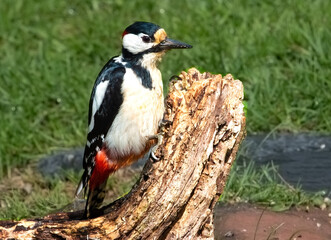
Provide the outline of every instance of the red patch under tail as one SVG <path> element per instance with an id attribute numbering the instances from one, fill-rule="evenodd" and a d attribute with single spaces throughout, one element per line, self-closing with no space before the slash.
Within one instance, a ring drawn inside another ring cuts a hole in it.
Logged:
<path id="1" fill-rule="evenodd" d="M 111 173 L 116 171 L 117 169 L 117 165 L 111 162 L 108 158 L 105 151 L 103 150 L 102 150 L 98 152 L 97 153 L 95 157 L 95 166 L 94 166 L 92 174 L 90 178 L 89 187 L 92 191 L 98 186 L 105 182 Z"/>

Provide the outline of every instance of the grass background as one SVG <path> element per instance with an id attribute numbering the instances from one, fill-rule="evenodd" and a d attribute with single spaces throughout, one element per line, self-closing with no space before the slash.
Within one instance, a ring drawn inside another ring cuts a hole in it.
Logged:
<path id="1" fill-rule="evenodd" d="M 58 149 L 82 146 L 85 142 L 88 99 L 95 79 L 103 64 L 111 57 L 120 53 L 121 41 L 121 34 L 125 27 L 137 20 L 150 21 L 163 26 L 170 37 L 190 43 L 195 47 L 191 50 L 179 51 L 171 51 L 164 59 L 160 67 L 165 80 L 185 69 L 194 66 L 205 71 L 225 74 L 230 73 L 244 82 L 247 111 L 247 133 L 274 131 L 300 131 L 331 132 L 331 82 L 329 78 L 331 74 L 331 53 L 330 49 L 331 29 L 331 2 L 323 0 L 308 1 L 296 0 L 288 0 L 278 1 L 266 0 L 201 1 L 197 0 L 185 1 L 166 0 L 162 1 L 146 0 L 142 1 L 106 0 L 79 1 L 49 0 L 26 1 L 22 0 L 1 0 L 0 8 L 0 178 L 14 176 L 13 169 L 33 163 L 42 156 Z"/>

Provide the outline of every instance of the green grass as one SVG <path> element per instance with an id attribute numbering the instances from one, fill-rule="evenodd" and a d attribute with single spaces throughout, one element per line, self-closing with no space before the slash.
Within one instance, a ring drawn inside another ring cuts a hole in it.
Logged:
<path id="1" fill-rule="evenodd" d="M 26 170 L 18 171 L 14 171 L 15 176 L 11 178 L 5 178 L 2 185 L 0 185 L 0 190 L 2 193 L 0 197 L 0 220 L 11 219 L 19 220 L 19 219 L 31 217 L 40 217 L 54 212 L 61 211 L 81 210 L 84 206 L 76 208 L 72 205 L 74 198 L 74 193 L 77 185 L 80 179 L 80 173 L 75 173 L 71 171 L 66 172 L 64 177 L 51 179 L 42 177 L 41 175 L 30 168 Z M 126 173 L 111 175 L 108 180 L 107 187 L 108 191 L 106 196 L 105 203 L 111 202 L 124 195 L 130 191 L 133 185 L 137 180 L 140 174 L 131 172 Z"/>
<path id="2" fill-rule="evenodd" d="M 29 196 L 24 192 L 16 190 L 13 190 L 5 193 L 2 200 L 4 207 L 0 209 L 0 220 L 8 219 L 14 220 L 18 220 L 29 217 L 44 216 L 63 207 L 73 201 L 71 196 L 71 199 L 65 192 L 66 187 L 66 183 L 62 182 L 57 182 L 55 185 L 46 190 L 42 191 L 40 189 L 36 188 L 33 193 Z"/>
<path id="3" fill-rule="evenodd" d="M 247 164 L 245 163 L 242 165 L 234 165 L 228 179 L 224 194 L 220 197 L 221 202 L 230 203 L 241 202 L 256 203 L 260 205 L 263 205 L 275 211 L 283 211 L 292 207 L 309 206 L 315 206 L 320 207 L 324 203 L 323 199 L 325 194 L 323 191 L 315 193 L 308 193 L 302 190 L 300 186 L 292 186 L 285 182 L 279 174 L 277 168 L 271 164 L 258 167 L 252 161 Z"/>
<path id="4" fill-rule="evenodd" d="M 247 132 L 257 132 L 275 130 L 284 131 L 308 131 L 331 132 L 331 96 L 329 92 L 331 85 L 329 78 L 331 74 L 331 54 L 329 40 L 331 36 L 331 2 L 323 0 L 309 1 L 294 0 L 274 1 L 247 1 L 243 0 L 225 1 L 177 1 L 173 0 L 163 1 L 146 0 L 142 1 L 102 0 L 84 1 L 46 0 L 42 1 L 2 0 L 0 6 L 0 160 L 0 178 L 10 172 L 13 166 L 22 166 L 56 149 L 83 145 L 85 141 L 88 99 L 96 76 L 103 65 L 110 57 L 119 53 L 122 30 L 136 20 L 152 21 L 164 27 L 170 36 L 192 44 L 194 48 L 190 50 L 169 52 L 160 66 L 165 80 L 182 70 L 192 66 L 212 72 L 225 74 L 230 73 L 243 81 L 245 88 L 245 98 L 247 102 Z"/>

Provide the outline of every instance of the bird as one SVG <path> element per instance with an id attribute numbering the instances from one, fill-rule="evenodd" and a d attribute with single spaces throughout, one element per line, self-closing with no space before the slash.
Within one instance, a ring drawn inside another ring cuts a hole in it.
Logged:
<path id="1" fill-rule="evenodd" d="M 169 38 L 164 29 L 154 23 L 137 21 L 127 27 L 122 34 L 122 50 L 120 55 L 111 58 L 102 68 L 95 81 L 90 98 L 88 116 L 88 130 L 83 159 L 83 173 L 75 194 L 77 198 L 83 189 L 86 201 L 84 213 L 84 217 L 89 218 L 100 208 L 105 196 L 105 189 L 108 177 L 117 170 L 133 163 L 141 158 L 150 151 L 151 147 L 155 147 L 159 126 L 163 119 L 164 107 L 163 85 L 161 72 L 157 67 L 166 51 L 173 49 L 182 49 L 193 48 L 189 44 Z"/>

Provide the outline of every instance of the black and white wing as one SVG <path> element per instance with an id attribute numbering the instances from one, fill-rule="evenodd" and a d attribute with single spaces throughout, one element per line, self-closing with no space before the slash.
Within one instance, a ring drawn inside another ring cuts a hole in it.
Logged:
<path id="1" fill-rule="evenodd" d="M 87 141 L 85 148 L 83 163 L 84 172 L 76 191 L 76 197 L 84 187 L 86 195 L 86 187 L 92 173 L 94 165 L 94 158 L 97 152 L 102 149 L 104 139 L 114 120 L 119 111 L 121 105 L 123 101 L 123 97 L 121 93 L 121 87 L 126 70 L 123 64 L 116 62 L 113 57 L 103 68 L 96 80 L 92 92 L 89 104 L 88 128 Z"/>

